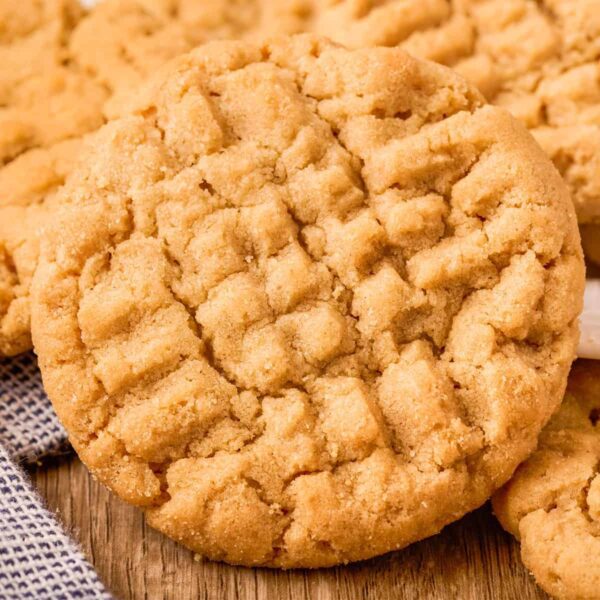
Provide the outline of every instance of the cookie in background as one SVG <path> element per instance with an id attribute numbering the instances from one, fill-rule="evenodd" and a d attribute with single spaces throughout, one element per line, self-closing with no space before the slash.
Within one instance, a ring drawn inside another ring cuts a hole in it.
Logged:
<path id="1" fill-rule="evenodd" d="M 518 469 L 514 477 L 493 499 L 494 511 L 504 528 L 520 540 L 522 559 L 541 587 L 553 597 L 563 600 L 572 600 L 597 597 L 600 586 L 600 479 L 598 466 L 600 462 L 600 361 L 578 361 L 572 370 L 566 395 L 561 408 L 541 434 L 538 450 Z"/>
<path id="2" fill-rule="evenodd" d="M 79 157 L 83 136 L 105 123 L 104 106 L 116 88 L 87 59 L 80 32 L 88 30 L 87 19 L 96 24 L 99 19 L 84 13 L 77 2 L 65 0 L 46 0 L 34 3 L 43 16 L 36 22 L 27 22 L 27 28 L 18 19 L 36 14 L 9 0 L 1 0 L 0 10 L 14 15 L 7 20 L 0 53 L 4 67 L 0 76 L 0 93 L 3 98 L 0 119 L 7 125 L 0 128 L 0 182 L 3 192 L 0 202 L 0 240 L 5 268 L 0 275 L 0 286 L 4 291 L 0 305 L 0 354 L 11 355 L 30 349 L 29 287 L 37 259 L 39 231 L 48 220 L 56 190 L 61 186 Z M 152 19 L 139 12 L 137 22 L 132 12 L 133 2 L 103 2 L 103 13 L 117 5 L 122 6 L 121 20 L 113 20 L 109 26 L 127 36 L 113 51 L 119 54 L 120 65 L 110 61 L 109 45 L 115 40 L 108 35 L 101 53 L 110 65 L 116 83 L 121 83 L 118 75 L 125 71 L 137 84 L 142 74 L 142 65 L 151 60 Z M 122 51 L 123 42 L 133 49 L 142 39 L 144 44 L 144 56 L 132 63 L 131 54 Z M 178 43 L 177 53 L 186 48 Z M 164 39 L 160 38 L 159 47 L 164 48 Z M 164 26 L 155 22 L 154 29 Z M 107 27 L 99 29 L 107 35 Z"/>

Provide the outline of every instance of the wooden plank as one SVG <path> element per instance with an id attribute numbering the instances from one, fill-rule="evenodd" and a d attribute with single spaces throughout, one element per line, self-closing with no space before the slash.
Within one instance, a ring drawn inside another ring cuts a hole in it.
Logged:
<path id="1" fill-rule="evenodd" d="M 281 571 L 237 568 L 217 563 L 195 561 L 191 553 L 145 525 L 141 513 L 117 499 L 93 479 L 77 459 L 69 456 L 51 460 L 32 470 L 32 479 L 52 510 L 57 511 L 66 527 L 79 542 L 109 588 L 119 599 L 163 599 L 167 600 L 212 599 L 260 600 L 270 598 L 281 600 L 394 600 L 406 598 L 480 600 L 539 600 L 548 598 L 537 587 L 521 563 L 517 543 L 500 528 L 487 506 L 447 528 L 439 535 L 398 552 L 358 564 L 333 569 L 312 571 Z"/>

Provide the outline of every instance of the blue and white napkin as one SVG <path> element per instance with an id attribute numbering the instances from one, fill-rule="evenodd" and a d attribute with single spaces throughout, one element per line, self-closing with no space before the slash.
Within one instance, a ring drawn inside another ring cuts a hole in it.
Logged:
<path id="1" fill-rule="evenodd" d="M 44 392 L 34 356 L 28 353 L 17 358 L 0 360 L 0 600 L 29 600 L 112 599 L 94 569 L 87 561 L 78 547 L 66 534 L 54 515 L 46 507 L 18 464 L 31 462 L 65 448 L 66 436 Z"/>

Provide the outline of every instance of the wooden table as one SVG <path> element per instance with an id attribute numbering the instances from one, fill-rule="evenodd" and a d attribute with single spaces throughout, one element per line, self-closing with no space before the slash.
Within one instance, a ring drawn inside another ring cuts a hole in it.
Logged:
<path id="1" fill-rule="evenodd" d="M 118 500 L 93 479 L 76 457 L 68 456 L 50 460 L 31 471 L 34 483 L 45 498 L 50 508 L 58 512 L 66 527 L 79 542 L 106 584 L 118 599 L 179 600 L 195 599 L 278 600 L 398 600 L 402 599 L 527 600 L 548 598 L 537 587 L 521 563 L 517 543 L 500 528 L 487 506 L 446 529 L 439 535 L 400 552 L 346 567 L 313 571 L 278 571 L 236 568 L 221 564 L 195 561 L 192 553 L 146 526 L 140 512 Z"/>

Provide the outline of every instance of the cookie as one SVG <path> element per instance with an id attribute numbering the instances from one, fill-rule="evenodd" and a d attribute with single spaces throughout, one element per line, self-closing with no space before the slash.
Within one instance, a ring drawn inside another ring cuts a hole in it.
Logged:
<path id="1" fill-rule="evenodd" d="M 29 288 L 37 257 L 38 224 L 45 221 L 56 191 L 64 181 L 79 155 L 82 136 L 100 127 L 108 117 L 117 115 L 128 90 L 138 88 L 145 78 L 168 60 L 206 39 L 228 35 L 257 35 L 271 31 L 294 31 L 300 26 L 296 0 L 276 3 L 260 0 L 246 3 L 241 10 L 228 0 L 208 4 L 187 0 L 105 0 L 85 16 L 76 0 L 48 0 L 19 2 L 0 0 L 0 127 L 0 242 L 10 269 L 0 270 L 0 289 L 8 289 L 0 305 L 0 356 L 16 354 L 31 347 L 29 316 Z"/>
<path id="2" fill-rule="evenodd" d="M 431 534 L 484 502 L 534 448 L 539 431 L 559 404 L 575 349 L 585 275 L 574 211 L 562 179 L 525 129 L 504 110 L 485 105 L 477 90 L 445 67 L 414 59 L 396 47 L 350 51 L 316 38 L 300 36 L 267 43 L 213 42 L 169 64 L 130 104 L 132 112 L 104 126 L 90 141 L 89 154 L 62 190 L 55 221 L 45 237 L 33 288 L 33 335 L 45 386 L 81 458 L 100 480 L 126 501 L 144 508 L 150 524 L 204 556 L 237 564 L 288 567 L 318 567 L 362 559 L 399 548 Z"/>
<path id="3" fill-rule="evenodd" d="M 514 477 L 493 499 L 494 511 L 505 529 L 520 539 L 522 559 L 541 587 L 554 597 L 562 599 L 597 598 L 600 583 L 600 478 L 597 473 L 600 460 L 600 362 L 578 361 L 573 368 L 564 402 L 542 433 L 537 451 L 518 469 Z"/>
<path id="4" fill-rule="evenodd" d="M 314 0 L 314 18 L 311 27 L 346 45 L 357 47 L 368 45 L 399 46 L 420 57 L 434 60 L 453 67 L 477 85 L 490 102 L 507 108 L 527 126 L 552 159 L 569 186 L 581 223 L 600 222 L 600 0 L 385 0 L 378 2 L 367 0 Z"/>

